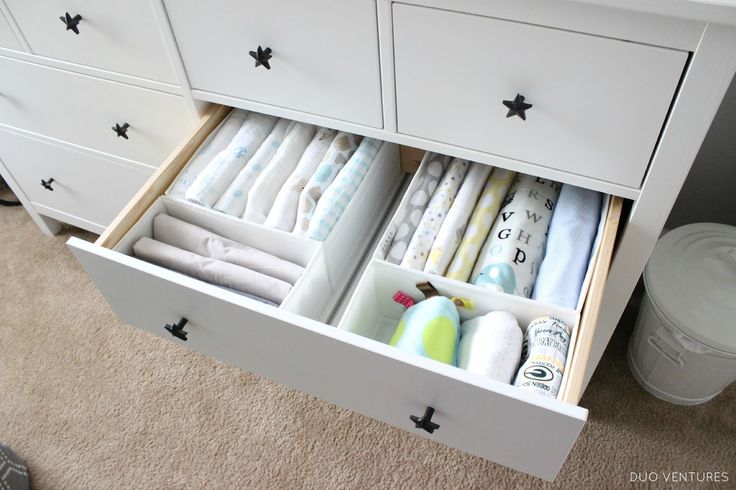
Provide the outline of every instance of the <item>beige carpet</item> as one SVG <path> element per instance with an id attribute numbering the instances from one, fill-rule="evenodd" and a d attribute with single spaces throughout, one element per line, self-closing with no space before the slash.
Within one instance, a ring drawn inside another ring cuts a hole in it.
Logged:
<path id="1" fill-rule="evenodd" d="M 625 362 L 626 328 L 620 328 L 581 404 L 591 410 L 590 419 L 555 483 L 550 484 L 352 413 L 207 358 L 120 323 L 63 244 L 71 232 L 88 239 L 93 236 L 75 229 L 54 238 L 41 235 L 21 208 L 0 208 L 0 437 L 27 460 L 35 489 L 180 488 L 446 488 L 616 488 L 628 486 L 631 471 L 729 471 L 730 482 L 715 488 L 734 488 L 736 477 L 736 385 L 705 406 L 686 408 L 663 403 L 646 394 L 631 377 Z"/>

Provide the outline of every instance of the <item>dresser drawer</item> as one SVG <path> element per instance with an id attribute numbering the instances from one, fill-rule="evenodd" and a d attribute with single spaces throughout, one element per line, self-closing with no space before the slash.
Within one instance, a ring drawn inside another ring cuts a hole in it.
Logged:
<path id="1" fill-rule="evenodd" d="M 66 148 L 0 130 L 0 157 L 32 203 L 81 219 L 89 224 L 88 228 L 98 231 L 108 225 L 141 186 L 150 176 L 150 172 Z M 50 182 L 47 189 L 41 182 Z M 43 209 L 39 209 L 40 214 L 46 214 Z"/>
<path id="2" fill-rule="evenodd" d="M 32 1 L 18 0 L 7 0 L 7 4 L 34 54 L 172 84 L 178 84 L 171 58 L 166 48 L 162 31 L 159 27 L 151 0 L 128 0 L 124 2 L 103 2 L 92 0 L 36 0 Z M 67 14 L 73 19 L 78 15 L 82 17 L 76 28 L 79 34 L 68 28 L 60 18 Z"/>
<path id="3" fill-rule="evenodd" d="M 0 123 L 65 141 L 156 167 L 178 143 L 192 126 L 182 97 L 71 73 L 0 56 Z M 117 124 L 122 127 L 126 122 L 130 126 L 126 134 L 128 139 L 117 134 L 113 127 Z"/>
<path id="4" fill-rule="evenodd" d="M 554 478 L 587 418 L 587 411 L 577 406 L 581 393 L 585 363 L 595 328 L 597 311 L 612 252 L 620 210 L 620 200 L 613 198 L 592 270 L 588 298 L 579 321 L 562 395 L 556 399 L 544 398 L 425 358 L 409 355 L 383 343 L 350 331 L 350 319 L 339 328 L 281 308 L 270 306 L 131 257 L 131 242 L 160 210 L 161 196 L 204 140 L 226 115 L 226 108 L 214 107 L 191 136 L 159 169 L 94 245 L 78 239 L 70 239 L 69 246 L 122 320 L 226 362 L 374 418 L 546 479 Z M 367 296 L 353 298 L 352 302 L 371 304 L 370 296 L 380 289 L 365 285 L 374 278 L 376 263 L 373 259 L 359 287 L 352 294 L 347 283 L 343 287 L 347 301 L 351 294 Z M 437 409 L 434 420 L 442 427 L 431 435 L 415 429 L 408 416 L 422 414 L 428 405 Z M 163 328 L 186 317 L 187 341 L 176 340 Z M 385 198 L 371 201 L 380 215 Z M 350 233 L 340 233 L 341 239 L 349 239 Z M 400 281 L 413 280 L 410 274 Z"/>
<path id="5" fill-rule="evenodd" d="M 4 16 L 2 11 L 0 11 L 0 47 L 5 48 L 17 50 L 21 49 L 20 44 L 14 34 L 9 24 Z"/>
<path id="6" fill-rule="evenodd" d="M 507 157 L 634 188 L 639 188 L 686 62 L 688 53 L 549 28 L 395 3 L 393 8 L 398 124 L 398 132 Z M 526 121 L 517 116 L 507 117 L 509 110 L 502 101 L 513 101 L 519 93 L 532 107 L 526 111 Z"/>
<path id="7" fill-rule="evenodd" d="M 376 6 L 374 0 L 274 0 L 267 2 L 252 0 L 215 0 L 208 2 L 206 8 L 197 0 L 167 0 L 165 4 L 190 81 L 193 89 L 254 101 L 375 127 L 382 127 L 381 93 L 377 30 Z M 270 70 L 263 65 L 259 66 L 249 52 L 257 52 L 258 46 L 271 49 Z"/>

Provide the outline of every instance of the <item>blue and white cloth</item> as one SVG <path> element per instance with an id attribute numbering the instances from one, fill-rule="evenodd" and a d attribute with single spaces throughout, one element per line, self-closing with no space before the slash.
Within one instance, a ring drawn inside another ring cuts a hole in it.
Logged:
<path id="1" fill-rule="evenodd" d="M 552 217 L 548 234 L 545 256 L 539 269 L 532 297 L 533 299 L 573 309 L 577 307 L 580 292 L 588 267 L 593 244 L 599 226 L 603 196 L 597 192 L 566 184 L 562 188 Z"/>
<path id="2" fill-rule="evenodd" d="M 186 200 L 209 208 L 214 205 L 236 176 L 256 152 L 275 125 L 277 118 L 270 116 L 251 112 L 228 146 L 216 156 L 202 171 L 187 190 L 185 196 Z"/>
<path id="3" fill-rule="evenodd" d="M 324 241 L 327 237 L 350 202 L 374 160 L 382 144 L 381 140 L 370 138 L 365 138 L 347 163 L 340 171 L 334 181 L 327 189 L 318 203 L 308 227 L 307 237 L 314 240 Z"/>

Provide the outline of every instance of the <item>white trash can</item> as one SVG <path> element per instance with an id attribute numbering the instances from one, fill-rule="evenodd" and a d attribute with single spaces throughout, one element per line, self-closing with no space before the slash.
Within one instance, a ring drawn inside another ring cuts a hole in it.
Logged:
<path id="1" fill-rule="evenodd" d="M 704 403 L 720 393 L 723 389 L 736 380 L 736 227 L 710 223 L 698 223 L 677 228 L 660 238 L 644 272 L 645 295 L 628 349 L 628 362 L 633 375 L 644 388 L 656 397 L 676 404 L 689 405 Z"/>

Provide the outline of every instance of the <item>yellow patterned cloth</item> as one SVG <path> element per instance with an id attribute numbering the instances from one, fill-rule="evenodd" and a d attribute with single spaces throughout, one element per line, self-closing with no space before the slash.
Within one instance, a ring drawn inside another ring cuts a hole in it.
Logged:
<path id="1" fill-rule="evenodd" d="M 499 168 L 495 168 L 485 185 L 456 253 L 448 269 L 446 277 L 464 282 L 468 281 L 480 251 L 488 235 L 505 197 L 517 173 Z"/>

